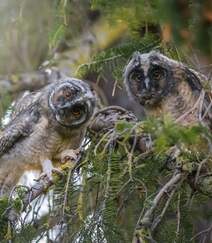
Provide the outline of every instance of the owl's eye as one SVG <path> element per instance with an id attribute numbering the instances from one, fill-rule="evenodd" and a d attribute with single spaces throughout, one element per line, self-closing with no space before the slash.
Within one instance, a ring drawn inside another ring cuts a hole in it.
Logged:
<path id="1" fill-rule="evenodd" d="M 154 80 L 159 80 L 165 77 L 165 70 L 159 67 L 154 67 L 151 71 L 151 78 Z"/>
<path id="2" fill-rule="evenodd" d="M 72 113 L 74 117 L 79 118 L 81 116 L 82 112 L 80 108 L 79 107 L 75 107 L 72 109 Z"/>
<path id="3" fill-rule="evenodd" d="M 72 93 L 69 91 L 68 90 L 64 91 L 64 95 L 67 99 L 68 98 L 72 96 Z"/>
<path id="4" fill-rule="evenodd" d="M 136 80 L 141 81 L 144 77 L 142 70 L 137 69 L 133 71 L 132 76 L 131 75 L 132 80 Z"/>

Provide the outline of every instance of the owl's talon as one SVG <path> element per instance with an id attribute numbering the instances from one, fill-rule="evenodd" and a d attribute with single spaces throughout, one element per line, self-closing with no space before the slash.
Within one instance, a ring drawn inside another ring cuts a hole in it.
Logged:
<path id="1" fill-rule="evenodd" d="M 52 174 L 55 174 L 59 176 L 59 177 L 63 177 L 64 175 L 63 171 L 57 168 L 53 168 L 52 170 Z"/>
<path id="2" fill-rule="evenodd" d="M 46 174 L 48 173 L 43 173 L 45 172 L 41 173 L 38 179 L 34 179 L 34 181 L 39 182 L 37 181 L 48 179 L 48 180 L 52 180 L 51 176 L 49 175 Z"/>
<path id="3" fill-rule="evenodd" d="M 41 180 L 46 180 L 46 179 L 50 181 L 53 181 L 53 178 L 54 174 L 58 175 L 59 177 L 63 177 L 64 175 L 64 174 L 61 170 L 56 168 L 52 168 L 52 170 L 50 171 L 41 173 L 41 174 L 38 179 L 35 179 L 33 180 L 37 182 Z"/>
<path id="4" fill-rule="evenodd" d="M 66 149 L 68 150 L 64 150 L 61 154 L 61 163 L 64 164 L 69 163 L 71 165 L 75 165 L 80 156 L 80 149 L 72 150 L 74 149 Z"/>

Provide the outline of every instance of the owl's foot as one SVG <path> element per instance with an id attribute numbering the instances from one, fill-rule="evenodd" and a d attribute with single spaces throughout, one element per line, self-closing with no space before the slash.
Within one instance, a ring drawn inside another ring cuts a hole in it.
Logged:
<path id="1" fill-rule="evenodd" d="M 61 163 L 64 164 L 69 163 L 69 164 L 74 166 L 77 162 L 80 156 L 80 149 L 72 150 L 74 149 L 68 149 L 63 151 L 62 150 L 61 157 Z"/>
<path id="2" fill-rule="evenodd" d="M 64 172 L 61 170 L 57 168 L 53 168 L 52 170 L 52 174 L 55 174 L 59 176 L 59 177 L 63 177 L 64 176 Z"/>
<path id="3" fill-rule="evenodd" d="M 44 173 L 41 173 L 39 177 L 33 180 L 37 182 L 42 181 L 47 181 L 45 180 L 49 181 L 52 181 L 52 178 L 46 175 L 48 174 Z"/>
<path id="4" fill-rule="evenodd" d="M 67 149 L 62 152 L 60 156 L 61 167 L 64 169 L 69 168 L 67 169 L 71 169 L 74 168 L 76 164 L 79 159 L 80 155 L 80 151 L 78 148 L 77 150 Z M 52 161 L 48 159 L 45 159 L 41 161 L 41 163 L 43 172 L 39 178 L 39 179 L 46 178 L 46 177 L 51 181 L 53 180 L 53 176 L 56 174 L 57 176 L 62 177 L 64 176 L 64 174 L 63 170 L 59 169 L 54 167 Z"/>
<path id="5" fill-rule="evenodd" d="M 40 175 L 39 179 L 45 178 L 47 177 L 51 182 L 53 179 L 53 174 L 57 174 L 60 177 L 64 175 L 62 171 L 59 169 L 54 167 L 51 160 L 45 159 L 47 160 L 43 160 L 41 164 L 42 164 L 43 173 Z"/>
<path id="6" fill-rule="evenodd" d="M 38 179 L 35 179 L 35 181 L 45 180 L 47 179 L 49 181 L 53 181 L 53 178 L 55 174 L 60 177 L 63 177 L 64 175 L 63 171 L 57 168 L 55 168 L 53 167 L 51 171 L 46 172 L 42 172 Z"/>

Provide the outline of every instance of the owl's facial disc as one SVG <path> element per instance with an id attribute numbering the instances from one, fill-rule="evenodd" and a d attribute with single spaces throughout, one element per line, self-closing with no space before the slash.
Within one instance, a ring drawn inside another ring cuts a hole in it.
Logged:
<path id="1" fill-rule="evenodd" d="M 94 107 L 94 99 L 90 91 L 86 85 L 85 90 L 82 84 L 82 80 L 78 86 L 77 82 L 72 83 L 68 82 L 65 82 L 58 86 L 52 93 L 49 100 L 49 103 L 55 115 L 56 120 L 62 125 L 70 127 L 77 126 L 81 125 L 88 121 L 91 116 L 92 116 Z"/>
<path id="2" fill-rule="evenodd" d="M 167 84 L 167 75 L 166 71 L 163 67 L 153 64 L 155 65 L 151 64 L 148 65 L 148 70 L 146 66 L 141 65 L 137 66 L 129 72 L 128 81 L 129 89 L 132 94 L 138 101 L 141 105 L 147 106 L 151 106 L 161 101 L 162 97 L 162 93 L 163 95 Z"/>
<path id="3" fill-rule="evenodd" d="M 90 112 L 89 108 L 90 106 L 89 102 L 82 103 L 80 102 L 81 103 L 72 104 L 68 104 L 62 108 L 58 109 L 56 116 L 57 121 L 61 124 L 65 126 L 76 126 L 81 125 L 87 121 Z"/>

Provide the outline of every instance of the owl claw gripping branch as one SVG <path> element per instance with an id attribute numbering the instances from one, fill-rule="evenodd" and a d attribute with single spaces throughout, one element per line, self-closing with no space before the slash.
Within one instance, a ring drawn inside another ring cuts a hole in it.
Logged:
<path id="1" fill-rule="evenodd" d="M 54 169 L 52 163 L 55 164 L 63 158 L 64 151 L 76 150 L 80 145 L 84 137 L 87 124 L 93 113 L 95 105 L 95 96 L 88 85 L 84 82 L 80 80 L 72 78 L 66 78 L 48 85 L 39 91 L 25 95 L 15 103 L 13 112 L 9 123 L 0 134 L 0 195 L 8 194 L 18 181 L 24 171 L 28 170 L 41 169 L 51 177 L 52 169 Z"/>

